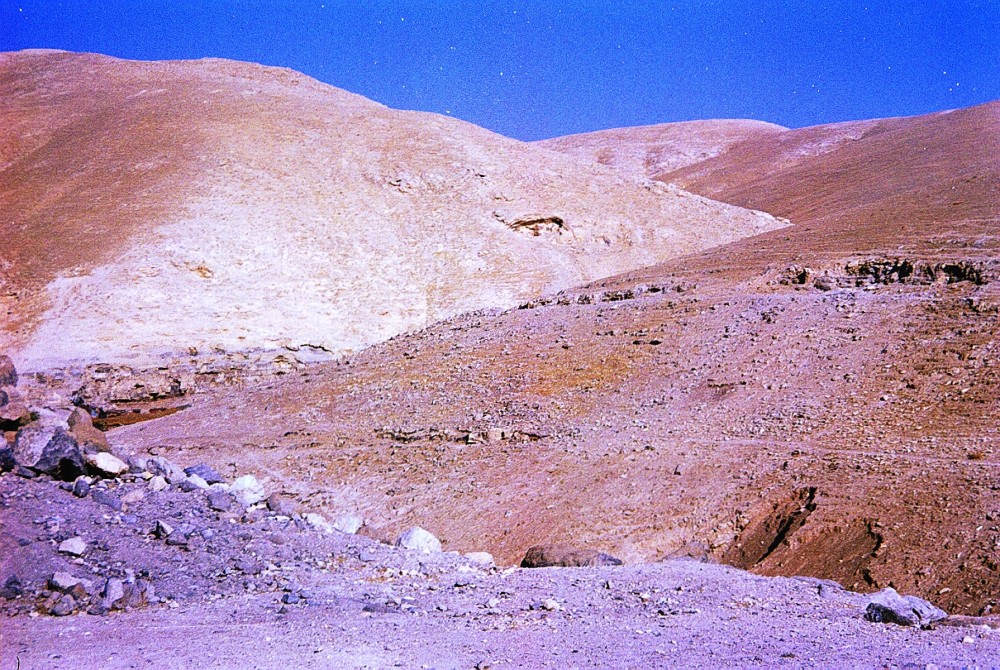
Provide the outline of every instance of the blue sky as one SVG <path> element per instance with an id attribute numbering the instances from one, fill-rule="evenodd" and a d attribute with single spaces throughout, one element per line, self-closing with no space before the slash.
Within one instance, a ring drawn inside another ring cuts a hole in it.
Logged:
<path id="1" fill-rule="evenodd" d="M 755 118 L 794 127 L 852 119 L 916 114 L 967 106 L 1000 98 L 1000 2 L 993 0 L 874 0 L 663 2 L 495 2 L 445 2 L 189 0 L 113 1 L 0 0 L 0 51 L 40 47 L 93 52 L 144 60 L 214 56 L 285 66 L 397 108 L 446 113 L 512 137 L 529 140 L 604 128 L 706 118 Z"/>

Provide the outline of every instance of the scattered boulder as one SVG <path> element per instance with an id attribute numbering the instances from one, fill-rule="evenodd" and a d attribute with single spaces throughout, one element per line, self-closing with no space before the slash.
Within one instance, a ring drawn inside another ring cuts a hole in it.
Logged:
<path id="1" fill-rule="evenodd" d="M 80 583 L 80 580 L 65 572 L 57 572 L 48 580 L 48 585 L 51 590 L 63 593 L 67 593 Z"/>
<path id="2" fill-rule="evenodd" d="M 102 606 L 108 610 L 119 608 L 125 597 L 125 583 L 121 579 L 109 578 L 106 582 L 102 594 Z"/>
<path id="3" fill-rule="evenodd" d="M 99 452 L 95 454 L 86 454 L 84 458 L 88 466 L 100 476 L 114 478 L 129 471 L 129 465 L 110 453 L 104 452 Z"/>
<path id="4" fill-rule="evenodd" d="M 85 452 L 92 453 L 99 453 L 108 452 L 112 449 L 104 433 L 89 423 L 80 422 L 70 428 L 70 433 L 77 441 Z"/>
<path id="5" fill-rule="evenodd" d="M 207 490 L 209 489 L 209 483 L 197 474 L 192 473 L 188 475 L 187 482 L 193 485 L 196 489 Z"/>
<path id="6" fill-rule="evenodd" d="M 146 460 L 146 469 L 155 476 L 158 475 L 162 477 L 170 484 L 176 485 L 186 480 L 187 477 L 183 469 L 175 463 L 163 457 L 155 456 Z"/>
<path id="7" fill-rule="evenodd" d="M 465 557 L 471 561 L 480 565 L 489 567 L 495 565 L 495 559 L 491 553 L 478 551 L 476 552 L 469 552 L 464 554 Z"/>
<path id="8" fill-rule="evenodd" d="M 60 617 L 72 614 L 76 608 L 76 602 L 74 598 L 67 594 L 53 594 L 43 605 L 42 609 L 50 615 Z"/>
<path id="9" fill-rule="evenodd" d="M 353 514 L 344 514 L 337 517 L 333 524 L 333 529 L 342 533 L 351 534 L 355 534 L 361 529 L 364 524 L 364 519 L 357 515 Z"/>
<path id="10" fill-rule="evenodd" d="M 230 492 L 243 506 L 250 506 L 258 503 L 264 500 L 266 496 L 264 488 L 253 475 L 245 475 L 236 479 L 230 486 Z"/>
<path id="11" fill-rule="evenodd" d="M 165 490 L 170 486 L 164 477 L 160 475 L 157 475 L 152 477 L 149 481 L 149 488 L 154 492 L 159 492 Z"/>
<path id="12" fill-rule="evenodd" d="M 207 500 L 209 508 L 218 512 L 229 512 L 234 502 L 233 497 L 226 492 L 215 490 L 209 490 L 207 493 Z"/>
<path id="13" fill-rule="evenodd" d="M 79 407 L 75 407 L 65 421 L 71 430 L 81 425 L 93 426 L 92 418 L 89 413 Z"/>
<path id="14" fill-rule="evenodd" d="M 276 493 L 268 497 L 267 502 L 267 506 L 270 511 L 278 515 L 290 517 L 297 513 L 299 509 L 298 502 L 290 496 Z"/>
<path id="15" fill-rule="evenodd" d="M 87 551 L 87 543 L 82 537 L 74 537 L 63 541 L 58 546 L 58 552 L 74 556 L 81 556 Z"/>
<path id="16" fill-rule="evenodd" d="M 84 477 L 80 477 L 74 482 L 72 491 L 73 495 L 79 498 L 85 498 L 89 493 L 91 488 L 90 481 Z"/>
<path id="17" fill-rule="evenodd" d="M 219 483 L 224 483 L 224 479 L 211 467 L 204 463 L 200 463 L 184 469 L 184 473 L 190 477 L 197 476 L 208 485 Z"/>
<path id="18" fill-rule="evenodd" d="M 890 586 L 871 596 L 864 618 L 869 621 L 879 623 L 891 623 L 903 626 L 925 627 L 932 623 L 946 618 L 948 614 L 927 601 L 914 596 L 902 596 Z"/>
<path id="19" fill-rule="evenodd" d="M 1 441 L 0 442 L 0 472 L 8 472 L 13 470 L 18 464 L 15 458 L 13 448 L 8 446 Z"/>
<path id="20" fill-rule="evenodd" d="M 6 355 L 0 355 L 0 386 L 16 386 L 18 382 L 18 374 L 11 358 Z"/>
<path id="21" fill-rule="evenodd" d="M 97 503 L 108 507 L 115 511 L 122 511 L 123 505 L 121 498 L 117 494 L 105 489 L 97 488 L 91 489 L 91 498 Z"/>
<path id="22" fill-rule="evenodd" d="M 330 533 L 334 532 L 334 528 L 322 515 L 315 513 L 308 513 L 304 515 L 304 519 L 308 525 L 321 532 Z"/>
<path id="23" fill-rule="evenodd" d="M 9 391 L 3 391 L 8 400 L 6 404 L 0 406 L 0 428 L 13 431 L 30 423 L 32 419 L 31 414 L 27 407 L 20 401 L 15 399 Z"/>
<path id="24" fill-rule="evenodd" d="M 566 545 L 537 545 L 528 549 L 521 563 L 521 567 L 526 568 L 559 567 L 580 567 L 613 566 L 623 565 L 623 561 L 611 555 L 591 549 L 579 549 Z"/>
<path id="25" fill-rule="evenodd" d="M 154 527 L 153 534 L 159 539 L 165 539 L 174 533 L 174 528 L 166 522 L 161 520 L 157 520 Z"/>
<path id="26" fill-rule="evenodd" d="M 439 540 L 431 533 L 419 527 L 413 527 L 399 536 L 395 543 L 396 546 L 425 553 L 438 553 L 442 551 L 442 546 Z"/>
<path id="27" fill-rule="evenodd" d="M 121 496 L 121 502 L 130 505 L 139 502 L 144 499 L 145 495 L 142 489 L 134 489 Z"/>
<path id="28" fill-rule="evenodd" d="M 6 579 L 0 589 L 0 598 L 7 600 L 12 600 L 18 597 L 24 593 L 24 589 L 20 579 L 17 575 L 12 575 Z"/>
<path id="29" fill-rule="evenodd" d="M 59 426 L 50 426 L 34 423 L 19 430 L 15 439 L 14 457 L 19 465 L 47 474 L 58 480 L 72 481 L 84 473 L 85 467 L 83 456 L 75 439 Z"/>

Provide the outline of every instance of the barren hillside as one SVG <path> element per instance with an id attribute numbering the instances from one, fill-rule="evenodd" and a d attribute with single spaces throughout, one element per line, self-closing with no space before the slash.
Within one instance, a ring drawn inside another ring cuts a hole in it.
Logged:
<path id="1" fill-rule="evenodd" d="M 587 158 L 637 176 L 653 177 L 707 160 L 723 153 L 733 145 L 752 138 L 769 138 L 786 130 L 778 125 L 752 120 L 707 120 L 661 124 L 639 127 L 619 128 L 560 137 L 536 142 L 539 146 L 573 155 Z"/>
<path id="2" fill-rule="evenodd" d="M 891 584 L 958 612 L 990 612 L 999 604 L 1000 498 L 997 493 L 1000 362 L 997 349 L 1000 198 L 997 191 L 996 105 L 913 119 L 870 122 L 867 139 L 841 140 L 809 155 L 814 178 L 791 179 L 779 160 L 771 190 L 787 193 L 778 214 L 793 216 L 836 204 L 835 214 L 523 305 L 521 310 L 469 313 L 375 347 L 340 363 L 313 367 L 236 391 L 222 387 L 189 396 L 190 410 L 112 433 L 135 449 L 160 449 L 183 462 L 212 457 L 255 472 L 329 512 L 358 511 L 386 535 L 415 522 L 439 533 L 448 549 L 487 548 L 506 561 L 515 561 L 533 544 L 553 541 L 606 550 L 634 562 L 690 553 L 768 574 L 809 574 L 868 591 Z M 829 137 L 830 129 L 792 132 Z"/>
<path id="3" fill-rule="evenodd" d="M 448 117 L 392 110 L 291 71 L 220 60 L 151 63 L 125 61 L 94 55 L 33 51 L 0 55 L 0 308 L 0 346 L 30 370 L 88 360 L 149 360 L 158 354 L 210 349 L 234 351 L 309 345 L 334 352 L 350 351 L 469 309 L 510 305 L 529 297 L 779 227 L 775 219 L 697 197 L 665 185 L 622 177 L 607 168 L 508 139 Z"/>

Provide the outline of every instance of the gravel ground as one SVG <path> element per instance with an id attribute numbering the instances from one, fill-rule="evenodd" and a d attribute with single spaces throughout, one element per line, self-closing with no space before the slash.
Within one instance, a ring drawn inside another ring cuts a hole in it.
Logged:
<path id="1" fill-rule="evenodd" d="M 686 560 L 616 567 L 519 569 L 484 565 L 455 553 L 426 554 L 392 547 L 359 535 L 318 532 L 296 515 L 282 516 L 259 506 L 222 512 L 211 509 L 205 492 L 170 489 L 145 495 L 117 511 L 90 496 L 80 499 L 44 478 L 28 480 L 7 474 L 0 477 L 3 524 L 4 580 L 15 572 L 23 583 L 23 595 L 6 601 L 0 667 L 63 668 L 216 667 L 220 668 L 327 667 L 375 668 L 594 667 L 930 667 L 1000 667 L 1000 636 L 987 619 L 950 621 L 930 631 L 871 623 L 862 618 L 868 598 L 822 580 L 761 577 L 722 565 Z M 44 614 L 46 579 L 58 570 L 95 580 L 126 575 L 127 569 L 154 584 L 156 594 L 149 603 L 99 616 L 80 612 L 60 617 Z M 191 531 L 185 544 L 168 544 L 155 536 L 156 521 L 166 521 Z M 80 558 L 59 553 L 58 544 L 68 537 L 84 537 L 89 548 Z M 109 483 L 121 498 L 148 485 L 140 478 Z"/>

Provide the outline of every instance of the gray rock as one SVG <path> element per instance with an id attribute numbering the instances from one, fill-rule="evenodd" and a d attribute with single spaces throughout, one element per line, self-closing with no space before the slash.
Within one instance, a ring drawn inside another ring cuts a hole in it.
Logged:
<path id="1" fill-rule="evenodd" d="M 268 497 L 267 502 L 267 506 L 269 510 L 278 515 L 291 517 L 298 512 L 299 506 L 296 500 L 287 495 L 275 493 Z"/>
<path id="2" fill-rule="evenodd" d="M 67 594 L 61 594 L 48 609 L 49 615 L 60 617 L 72 614 L 76 608 L 76 602 L 74 598 Z"/>
<path id="3" fill-rule="evenodd" d="M 579 549 L 565 545 L 537 545 L 530 548 L 526 553 L 520 566 L 524 568 L 618 566 L 624 564 L 621 560 L 608 554 L 590 549 Z"/>
<path id="4" fill-rule="evenodd" d="M 332 524 L 333 529 L 340 532 L 348 534 L 356 534 L 364 524 L 364 519 L 357 515 L 353 514 L 345 514 L 338 517 Z"/>
<path id="5" fill-rule="evenodd" d="M 161 476 L 169 483 L 175 485 L 186 480 L 186 475 L 181 467 L 175 463 L 163 457 L 158 456 L 147 459 L 146 464 L 147 470 L 153 474 Z"/>
<path id="6" fill-rule="evenodd" d="M 151 478 L 149 482 L 149 487 L 152 491 L 157 492 L 163 491 L 169 487 L 169 485 L 164 477 L 160 475 L 156 475 Z"/>
<path id="7" fill-rule="evenodd" d="M 230 492 L 243 506 L 251 506 L 264 500 L 266 496 L 264 488 L 253 475 L 245 475 L 238 478 L 231 484 Z"/>
<path id="8" fill-rule="evenodd" d="M 209 484 L 197 474 L 187 474 L 187 482 L 194 485 L 197 488 L 203 490 L 209 490 Z"/>
<path id="9" fill-rule="evenodd" d="M 86 478 L 80 477 L 74 482 L 72 491 L 73 495 L 79 498 L 85 498 L 89 493 L 91 488 L 90 483 Z"/>
<path id="10" fill-rule="evenodd" d="M 166 522 L 161 520 L 157 520 L 153 532 L 156 537 L 160 539 L 165 539 L 174 533 L 174 528 Z"/>
<path id="11" fill-rule="evenodd" d="M 0 598 L 8 600 L 12 600 L 23 594 L 24 590 L 20 579 L 16 575 L 12 575 L 4 581 L 2 588 L 0 586 Z"/>
<path id="12" fill-rule="evenodd" d="M 87 543 L 82 537 L 73 537 L 61 542 L 58 547 L 58 551 L 61 553 L 68 554 L 74 556 L 81 556 L 87 551 Z"/>
<path id="13" fill-rule="evenodd" d="M 67 418 L 67 424 L 71 430 L 80 425 L 93 426 L 93 422 L 89 413 L 79 407 L 75 407 Z"/>
<path id="14" fill-rule="evenodd" d="M 227 512 L 231 510 L 234 502 L 233 498 L 227 493 L 223 491 L 207 491 L 207 499 L 208 505 L 212 510 L 220 512 Z"/>
<path id="15" fill-rule="evenodd" d="M 129 466 L 122 460 L 107 452 L 99 452 L 94 454 L 89 454 L 85 456 L 86 463 L 100 476 L 110 478 L 115 478 L 129 471 Z"/>
<path id="16" fill-rule="evenodd" d="M 99 488 L 93 488 L 91 492 L 91 498 L 99 504 L 109 507 L 115 511 L 122 511 L 123 505 L 121 498 L 115 493 Z"/>
<path id="17" fill-rule="evenodd" d="M 65 572 L 56 572 L 48 581 L 48 586 L 50 590 L 62 593 L 68 593 L 82 581 Z"/>
<path id="18" fill-rule="evenodd" d="M 224 483 L 224 479 L 211 467 L 204 463 L 200 463 L 184 469 L 184 473 L 189 476 L 195 475 L 199 477 L 209 485 L 217 483 Z"/>
<path id="19" fill-rule="evenodd" d="M 13 448 L 4 445 L 0 447 L 0 472 L 10 472 L 17 466 L 17 462 L 14 456 Z"/>
<path id="20" fill-rule="evenodd" d="M 16 476 L 27 479 L 32 479 L 37 477 L 38 473 L 31 469 L 20 465 L 17 465 L 12 472 Z"/>
<path id="21" fill-rule="evenodd" d="M 125 583 L 122 579 L 109 578 L 106 582 L 102 594 L 102 603 L 107 610 L 123 608 L 123 601 L 125 597 Z"/>
<path id="22" fill-rule="evenodd" d="M 18 374 L 11 358 L 6 355 L 0 355 L 0 386 L 16 386 L 18 382 Z"/>
<path id="23" fill-rule="evenodd" d="M 333 526 L 321 515 L 317 513 L 306 513 L 304 517 L 305 522 L 311 527 L 321 532 L 328 533 L 333 533 L 334 531 Z"/>
<path id="24" fill-rule="evenodd" d="M 901 596 L 893 588 L 889 587 L 871 596 L 864 618 L 869 621 L 880 623 L 892 623 L 904 626 L 923 627 L 947 617 L 947 613 L 933 605 L 927 601 L 914 596 Z"/>
<path id="25" fill-rule="evenodd" d="M 431 533 L 419 527 L 413 527 L 402 534 L 396 541 L 396 546 L 426 553 L 438 553 L 442 551 L 442 546 L 439 540 Z"/>
<path id="26" fill-rule="evenodd" d="M 59 426 L 47 426 L 37 423 L 20 429 L 15 439 L 14 456 L 19 465 L 47 474 L 58 480 L 72 481 L 85 472 L 83 455 L 75 439 Z"/>

